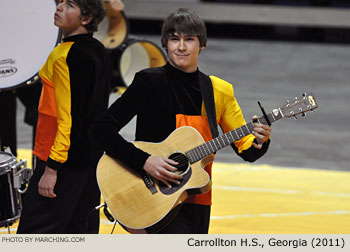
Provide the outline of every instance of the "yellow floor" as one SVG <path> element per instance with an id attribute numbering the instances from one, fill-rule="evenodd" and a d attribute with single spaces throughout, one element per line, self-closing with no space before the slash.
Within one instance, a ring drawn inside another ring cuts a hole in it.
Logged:
<path id="1" fill-rule="evenodd" d="M 350 234 L 350 172 L 331 171 L 293 168 L 285 168 L 262 165 L 215 163 L 213 167 L 213 202 L 210 233 L 219 234 L 304 234 L 312 233 L 329 234 Z M 113 226 L 101 213 L 101 234 L 111 233 Z M 19 150 L 19 157 L 28 159 L 28 167 L 31 166 L 30 151 Z M 118 224 L 113 233 L 126 233 Z M 16 232 L 17 222 L 11 228 L 11 234 Z M 0 228 L 0 234 L 9 232 L 4 228 Z"/>

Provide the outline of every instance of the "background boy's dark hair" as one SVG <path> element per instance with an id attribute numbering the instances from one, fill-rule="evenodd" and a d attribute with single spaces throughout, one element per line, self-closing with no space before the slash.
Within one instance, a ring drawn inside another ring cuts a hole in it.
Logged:
<path id="1" fill-rule="evenodd" d="M 189 9 L 185 8 L 180 8 L 169 15 L 163 22 L 161 32 L 161 38 L 162 46 L 166 49 L 169 37 L 175 33 L 194 36 L 197 36 L 201 47 L 205 47 L 207 42 L 207 32 L 206 27 L 204 22 L 199 15 L 195 12 Z"/>
<path id="2" fill-rule="evenodd" d="M 103 5 L 103 1 L 101 0 L 73 0 L 79 7 L 81 11 L 81 16 L 87 18 L 91 17 L 92 19 L 88 24 L 84 26 L 87 30 L 88 32 L 92 32 L 97 31 L 97 28 L 100 22 L 102 21 L 106 14 Z"/>

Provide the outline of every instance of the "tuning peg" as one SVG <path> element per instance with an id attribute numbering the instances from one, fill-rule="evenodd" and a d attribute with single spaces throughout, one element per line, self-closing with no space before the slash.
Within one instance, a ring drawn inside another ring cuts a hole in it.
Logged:
<path id="1" fill-rule="evenodd" d="M 297 116 L 294 116 L 294 119 L 297 120 L 298 119 Z"/>
<path id="2" fill-rule="evenodd" d="M 306 115 L 303 111 L 302 116 L 303 117 L 307 116 Z"/>
<path id="3" fill-rule="evenodd" d="M 302 96 L 307 96 L 307 94 L 305 93 L 303 93 Z"/>
<path id="4" fill-rule="evenodd" d="M 316 112 L 312 109 L 311 112 L 314 113 Z"/>

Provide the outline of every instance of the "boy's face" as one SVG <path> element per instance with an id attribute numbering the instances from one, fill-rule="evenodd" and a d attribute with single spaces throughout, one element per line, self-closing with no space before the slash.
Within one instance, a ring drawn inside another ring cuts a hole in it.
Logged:
<path id="1" fill-rule="evenodd" d="M 87 22 L 83 20 L 81 16 L 81 12 L 79 6 L 72 0 L 62 0 L 57 7 L 56 10 L 54 17 L 54 24 L 59 27 L 62 31 L 64 36 L 68 36 L 73 35 L 80 33 L 81 33 L 84 24 Z"/>
<path id="2" fill-rule="evenodd" d="M 197 36 L 179 34 L 175 33 L 168 38 L 167 47 L 167 51 L 170 64 L 178 69 L 188 73 L 193 72 L 197 70 L 198 62 L 198 56 L 201 49 L 204 49 L 204 47 L 200 47 L 200 43 Z"/>

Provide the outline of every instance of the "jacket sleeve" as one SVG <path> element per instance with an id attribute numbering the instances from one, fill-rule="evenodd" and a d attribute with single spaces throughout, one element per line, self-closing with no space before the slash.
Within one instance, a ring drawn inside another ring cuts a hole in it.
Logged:
<path id="1" fill-rule="evenodd" d="M 244 150 L 241 152 L 239 152 L 237 147 L 233 144 L 231 144 L 232 147 L 237 154 L 244 160 L 249 162 L 253 162 L 260 158 L 261 157 L 267 152 L 270 142 L 270 140 L 266 141 L 268 142 L 263 143 L 262 148 L 260 149 L 255 148 L 254 146 L 250 146 L 248 149 Z"/>
<path id="2" fill-rule="evenodd" d="M 57 60 L 53 66 L 53 78 L 55 97 L 57 116 L 57 131 L 53 146 L 52 146 L 49 157 L 47 161 L 47 166 L 53 169 L 57 170 L 61 168 L 62 164 L 67 161 L 68 155 L 68 151 L 70 147 L 70 137 L 72 124 L 71 109 L 71 98 L 69 70 L 64 57 L 62 57 Z"/>
<path id="3" fill-rule="evenodd" d="M 255 141 L 255 136 L 250 134 L 236 141 L 231 145 L 233 149 L 237 154 L 239 156 L 244 160 L 249 162 L 253 162 L 261 157 L 267 152 L 270 142 L 270 140 L 264 143 L 261 149 L 256 148 L 251 144 Z M 232 119 L 234 119 L 239 122 L 239 125 L 232 127 L 228 130 L 226 125 L 225 133 L 232 130 L 242 126 L 246 124 L 246 121 L 244 120 L 242 112 L 238 103 L 234 97 L 230 99 L 229 104 L 230 104 L 227 108 L 228 112 L 223 121 L 227 123 L 227 115 Z"/>
<path id="4" fill-rule="evenodd" d="M 127 141 L 120 135 L 119 131 L 142 109 L 144 102 L 144 87 L 142 79 L 139 73 L 137 73 L 132 83 L 123 94 L 122 96 L 115 101 L 96 123 L 94 123 L 90 130 L 90 136 L 99 146 L 103 148 L 108 155 L 122 162 L 130 168 L 136 171 L 140 171 L 143 167 L 146 159 L 151 155 L 135 147 L 132 143 Z"/>
<path id="5" fill-rule="evenodd" d="M 217 117 L 219 116 L 220 120 L 219 121 L 221 127 L 224 133 L 231 131 L 242 126 L 246 124 L 244 117 L 239 104 L 236 99 L 234 95 L 234 91 L 232 85 L 216 77 L 211 77 L 213 81 L 215 81 L 217 85 L 217 90 L 214 91 L 219 98 L 216 103 L 217 113 Z M 254 135 L 250 134 L 236 141 L 231 145 L 234 150 L 240 157 L 249 162 L 253 162 L 265 154 L 271 141 L 264 143 L 261 149 L 255 148 L 251 143 L 256 140 Z"/>

